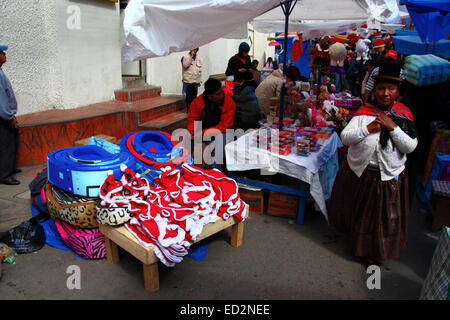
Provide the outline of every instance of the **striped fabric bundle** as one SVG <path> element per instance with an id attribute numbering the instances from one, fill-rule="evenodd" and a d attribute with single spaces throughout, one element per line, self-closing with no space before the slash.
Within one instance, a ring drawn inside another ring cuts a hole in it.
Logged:
<path id="1" fill-rule="evenodd" d="M 431 54 L 425 55 L 411 55 L 405 58 L 404 71 L 406 80 L 411 83 L 417 86 L 425 86 L 444 82 L 450 79 L 450 62 L 446 61 L 446 60 Z"/>

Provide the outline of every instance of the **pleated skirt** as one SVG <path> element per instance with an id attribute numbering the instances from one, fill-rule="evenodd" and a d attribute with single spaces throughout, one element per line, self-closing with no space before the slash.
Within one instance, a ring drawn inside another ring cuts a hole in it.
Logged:
<path id="1" fill-rule="evenodd" d="M 359 179 L 351 169 L 346 160 L 344 160 L 339 170 L 335 180 L 331 196 L 328 202 L 327 208 L 330 223 L 338 230 L 347 234 L 351 250 L 355 256 L 381 261 L 398 258 L 400 251 L 406 247 L 408 234 L 409 200 L 408 187 L 408 179 L 405 170 L 395 179 L 382 182 L 379 170 L 367 168 Z"/>

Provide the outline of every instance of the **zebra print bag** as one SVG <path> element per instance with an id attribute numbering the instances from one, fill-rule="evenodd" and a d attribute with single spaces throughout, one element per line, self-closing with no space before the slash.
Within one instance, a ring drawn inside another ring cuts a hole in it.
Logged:
<path id="1" fill-rule="evenodd" d="M 106 248 L 104 235 L 100 232 L 98 228 L 89 229 L 79 228 L 59 219 L 55 219 L 55 224 L 63 242 L 80 257 L 93 260 L 106 258 Z"/>

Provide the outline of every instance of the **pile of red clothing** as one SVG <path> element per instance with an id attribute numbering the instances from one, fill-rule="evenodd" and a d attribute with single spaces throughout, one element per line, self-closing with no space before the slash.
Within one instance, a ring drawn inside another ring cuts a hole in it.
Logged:
<path id="1" fill-rule="evenodd" d="M 172 167 L 162 168 L 162 174 L 154 180 L 155 187 L 151 186 L 149 182 L 128 168 L 123 168 L 124 174 L 120 181 L 115 180 L 113 174 L 109 175 L 100 189 L 101 205 L 108 207 L 127 207 L 133 218 L 124 225 L 144 246 L 153 246 L 156 256 L 167 266 L 172 266 L 182 261 L 183 257 L 187 255 L 190 243 L 198 238 L 206 224 L 215 222 L 217 218 L 227 219 L 232 216 L 241 221 L 245 219 L 245 203 L 240 199 L 237 183 L 218 170 L 204 170 L 184 163 L 180 170 Z"/>

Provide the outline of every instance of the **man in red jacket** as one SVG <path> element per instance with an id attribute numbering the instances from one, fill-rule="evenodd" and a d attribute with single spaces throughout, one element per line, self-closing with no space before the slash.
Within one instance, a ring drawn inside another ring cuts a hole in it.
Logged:
<path id="1" fill-rule="evenodd" d="M 200 133 L 198 125 L 201 123 L 201 127 L 202 139 L 200 140 L 211 141 L 211 137 L 215 136 L 215 141 L 222 139 L 223 148 L 219 148 L 224 150 L 225 144 L 225 134 L 227 129 L 232 129 L 233 127 L 236 108 L 236 104 L 230 95 L 225 93 L 220 82 L 215 79 L 208 79 L 204 85 L 204 92 L 191 103 L 187 117 L 187 128 L 190 133 L 192 138 Z M 216 164 L 224 163 L 223 154 L 223 150 L 215 149 L 216 157 Z M 221 167 L 215 167 L 222 169 Z"/>

